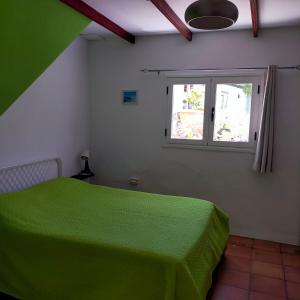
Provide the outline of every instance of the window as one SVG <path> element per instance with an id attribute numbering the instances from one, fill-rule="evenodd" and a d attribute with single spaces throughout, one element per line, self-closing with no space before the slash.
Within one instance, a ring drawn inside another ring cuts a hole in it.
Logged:
<path id="1" fill-rule="evenodd" d="M 173 144 L 180 144 L 206 146 L 240 148 L 253 148 L 256 142 L 256 134 L 258 125 L 260 94 L 261 76 L 241 76 L 237 77 L 220 77 L 198 78 L 174 78 L 170 80 L 168 88 L 168 95 L 169 99 L 168 104 L 168 124 L 165 131 L 168 143 Z"/>
<path id="2" fill-rule="evenodd" d="M 181 139 L 202 140 L 203 138 L 204 106 L 205 108 L 205 91 L 206 87 L 205 84 L 174 84 L 173 87 L 173 95 L 172 116 L 171 139 Z"/>

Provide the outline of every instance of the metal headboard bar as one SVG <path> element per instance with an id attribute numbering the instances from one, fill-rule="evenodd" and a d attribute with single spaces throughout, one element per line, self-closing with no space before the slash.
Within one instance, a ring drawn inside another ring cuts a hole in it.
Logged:
<path id="1" fill-rule="evenodd" d="M 60 158 L 50 158 L 52 159 L 47 159 L 19 165 L 7 167 L 0 169 L 0 194 L 22 190 L 43 182 L 52 179 L 62 176 L 62 162 Z"/>

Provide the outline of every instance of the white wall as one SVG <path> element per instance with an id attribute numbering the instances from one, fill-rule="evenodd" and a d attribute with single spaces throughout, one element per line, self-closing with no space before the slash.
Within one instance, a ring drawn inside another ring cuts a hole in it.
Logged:
<path id="1" fill-rule="evenodd" d="M 300 28 L 292 29 L 272 29 L 262 31 L 257 39 L 253 38 L 250 31 L 236 31 L 195 34 L 192 44 L 186 41 L 179 35 L 139 37 L 135 46 L 119 40 L 89 42 L 89 64 L 91 77 L 92 119 L 92 143 L 93 167 L 97 175 L 96 182 L 115 186 L 128 187 L 128 178 L 133 175 L 141 177 L 139 189 L 151 192 L 192 196 L 213 201 L 225 210 L 230 216 L 232 232 L 253 237 L 299 244 L 300 238 L 300 71 L 278 71 L 278 95 L 276 107 L 276 129 L 274 159 L 274 173 L 266 176 L 260 176 L 250 171 L 254 154 L 181 149 L 162 148 L 162 140 L 165 124 L 164 105 L 166 100 L 165 93 L 165 86 L 161 77 L 141 73 L 139 69 L 150 68 L 222 68 L 266 66 L 271 63 L 284 66 L 300 64 Z M 128 106 L 121 104 L 121 93 L 122 89 L 137 89 L 139 94 L 138 105 Z"/>
<path id="2" fill-rule="evenodd" d="M 81 39 L 76 39 L 55 61 L 24 93 L 0 118 L 0 167 L 8 166 L 40 159 L 56 157 L 62 158 L 63 162 L 63 175 L 72 175 L 80 170 L 79 154 L 85 149 L 89 148 L 90 137 L 89 133 L 90 121 L 90 110 L 88 98 L 87 47 L 86 41 Z"/>

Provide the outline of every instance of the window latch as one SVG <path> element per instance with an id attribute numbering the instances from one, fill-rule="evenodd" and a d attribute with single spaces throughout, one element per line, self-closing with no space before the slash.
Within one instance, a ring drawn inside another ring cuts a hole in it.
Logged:
<path id="1" fill-rule="evenodd" d="M 255 132 L 254 135 L 254 140 L 257 141 L 257 132 Z"/>
<path id="2" fill-rule="evenodd" d="M 213 106 L 211 109 L 211 122 L 214 122 L 215 114 L 215 109 Z"/>

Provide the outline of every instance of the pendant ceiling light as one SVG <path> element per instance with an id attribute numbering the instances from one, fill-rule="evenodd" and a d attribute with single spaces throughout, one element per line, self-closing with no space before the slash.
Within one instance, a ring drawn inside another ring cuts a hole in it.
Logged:
<path id="1" fill-rule="evenodd" d="M 226 28 L 231 26 L 237 21 L 238 17 L 238 9 L 235 4 L 227 0 L 198 0 L 190 5 L 186 10 L 185 15 L 185 19 L 188 25 L 197 29 L 210 30 L 214 30 Z"/>

